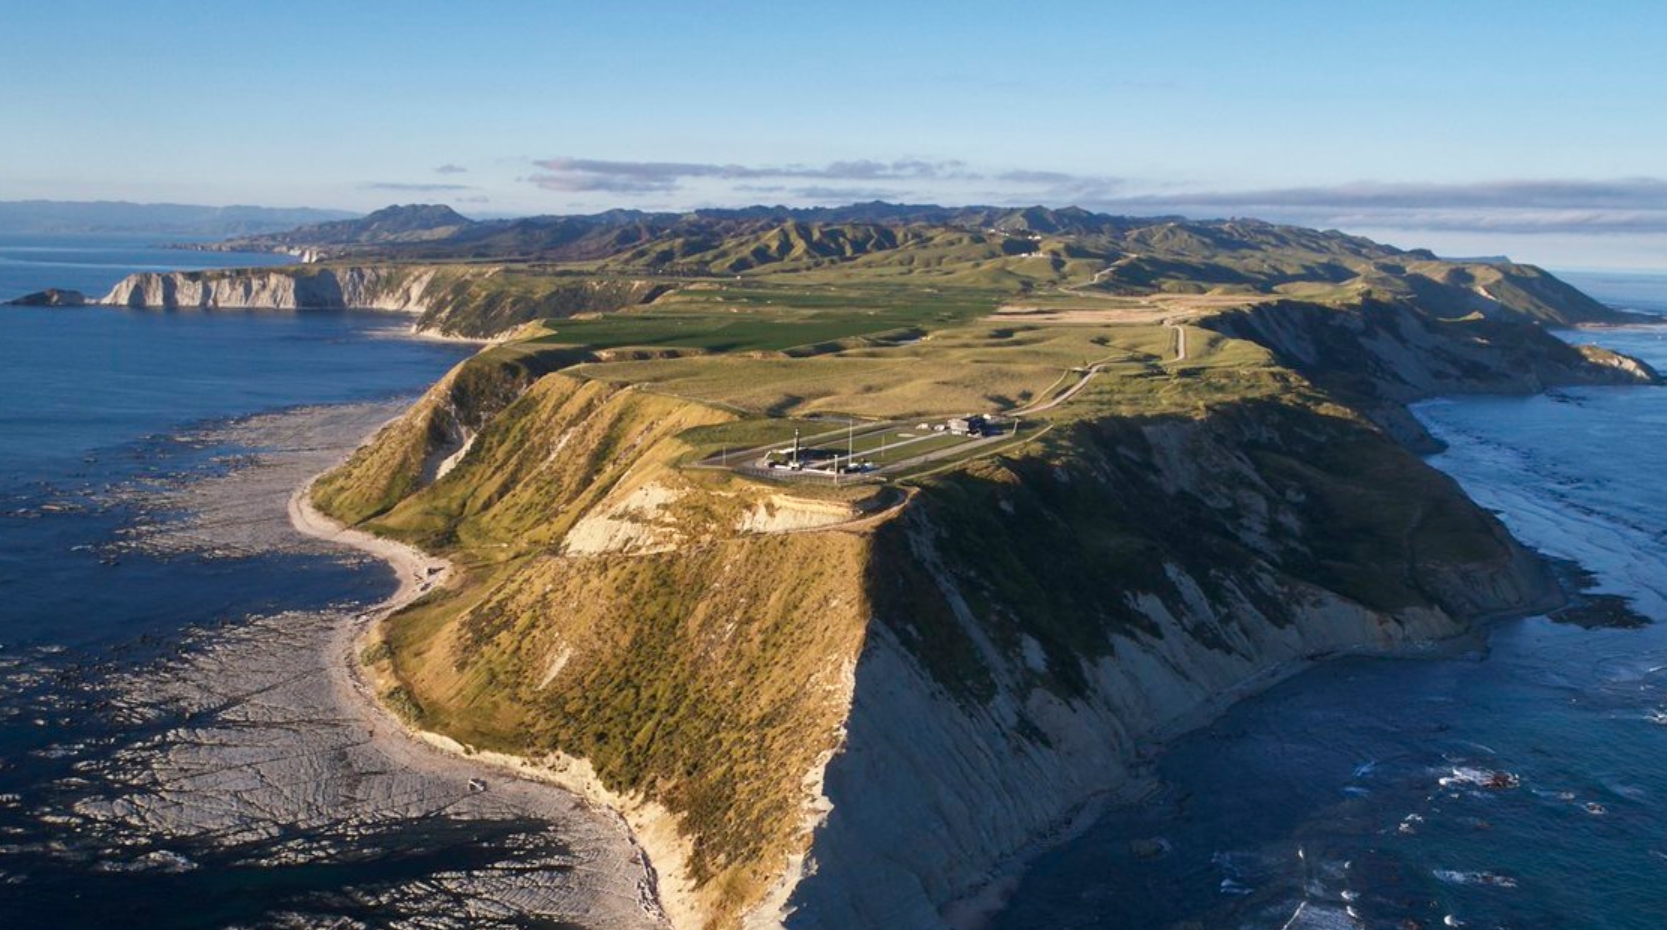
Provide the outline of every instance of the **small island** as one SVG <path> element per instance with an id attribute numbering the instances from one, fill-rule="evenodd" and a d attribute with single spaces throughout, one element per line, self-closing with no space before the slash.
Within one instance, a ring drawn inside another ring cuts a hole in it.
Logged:
<path id="1" fill-rule="evenodd" d="M 16 306 L 45 307 L 80 307 L 89 304 L 86 295 L 80 291 L 68 289 L 49 288 L 44 290 L 32 293 L 7 301 L 8 304 Z"/>

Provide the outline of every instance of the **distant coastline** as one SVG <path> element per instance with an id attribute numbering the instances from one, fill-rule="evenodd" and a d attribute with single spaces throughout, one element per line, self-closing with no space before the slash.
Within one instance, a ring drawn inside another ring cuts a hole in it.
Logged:
<path id="1" fill-rule="evenodd" d="M 359 214 L 344 210 L 253 206 L 215 206 L 171 203 L 139 203 L 124 201 L 86 201 L 30 200 L 22 201 L 0 201 L 0 235 L 132 235 L 174 238 L 214 239 L 279 231 L 302 225 L 353 218 Z"/>
<path id="2" fill-rule="evenodd" d="M 80 291 L 90 304 L 99 301 L 129 274 L 148 271 L 169 271 L 192 269 L 279 267 L 296 263 L 294 257 L 271 253 L 180 252 L 168 244 L 174 237 L 156 232 L 80 233 L 22 233 L 0 229 L 0 303 L 50 289 Z"/>

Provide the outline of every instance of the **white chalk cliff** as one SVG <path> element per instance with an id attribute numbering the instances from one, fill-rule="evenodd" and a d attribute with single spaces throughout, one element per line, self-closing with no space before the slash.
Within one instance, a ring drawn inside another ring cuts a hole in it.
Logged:
<path id="1" fill-rule="evenodd" d="M 612 311 L 651 301 L 672 288 L 652 280 L 526 275 L 495 265 L 328 265 L 310 264 L 274 268 L 133 274 L 116 285 L 99 303 L 133 308 L 214 310 L 219 309 L 307 310 L 368 309 L 413 314 L 417 330 L 479 338 L 492 338 L 532 320 Z"/>
<path id="2" fill-rule="evenodd" d="M 433 270 L 411 271 L 387 267 L 367 266 L 297 270 L 249 270 L 230 273 L 178 272 L 133 274 L 121 281 L 100 302 L 107 305 L 159 309 L 211 309 L 234 308 L 271 309 L 332 309 L 361 308 L 416 313 L 428 310 L 423 295 L 434 275 Z"/>

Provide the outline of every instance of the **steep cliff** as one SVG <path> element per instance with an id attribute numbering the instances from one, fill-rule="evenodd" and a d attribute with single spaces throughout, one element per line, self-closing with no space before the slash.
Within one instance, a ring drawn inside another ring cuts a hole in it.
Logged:
<path id="1" fill-rule="evenodd" d="M 427 309 L 420 300 L 433 272 L 372 266 L 331 268 L 315 267 L 193 272 L 141 273 L 130 276 L 117 284 L 101 303 L 134 308 L 193 309 L 244 308 L 269 309 L 341 309 L 349 307 L 420 313 Z"/>
<path id="2" fill-rule="evenodd" d="M 441 265 L 427 266 L 390 264 L 357 266 L 307 265 L 265 269 L 134 274 L 120 282 L 101 302 L 108 305 L 161 309 L 207 309 L 240 308 L 293 310 L 363 308 L 415 314 L 418 330 L 477 338 L 493 337 L 534 319 L 567 317 L 582 313 L 608 312 L 651 301 L 668 290 L 668 286 L 647 280 L 529 273 L 523 270 L 493 266 Z"/>
<path id="3" fill-rule="evenodd" d="M 1539 326 L 1477 315 L 1450 320 L 1424 312 L 1423 306 L 1403 301 L 1368 300 L 1344 306 L 1284 301 L 1219 313 L 1200 321 L 1199 325 L 1267 347 L 1282 365 L 1299 372 L 1359 408 L 1404 443 L 1422 452 L 1439 448 L 1404 408 L 1407 403 L 1443 394 L 1474 393 L 1534 393 L 1552 386 L 1587 384 L 1659 384 L 1660 376 L 1646 365 L 1595 346 L 1572 346 Z"/>
<path id="4" fill-rule="evenodd" d="M 1030 442 L 915 483 L 910 493 L 755 483 L 729 471 L 689 468 L 702 435 L 736 414 L 689 400 L 564 373 L 472 373 L 467 363 L 319 487 L 318 504 L 350 522 L 453 554 L 467 580 L 387 621 L 376 671 L 385 694 L 417 724 L 471 745 L 536 759 L 567 783 L 625 811 L 661 873 L 661 892 L 678 926 L 945 927 L 963 905 L 1089 801 L 1124 786 L 1140 742 L 1184 726 L 1313 659 L 1344 651 L 1397 649 L 1462 632 L 1477 616 L 1546 608 L 1560 598 L 1552 576 L 1452 484 L 1355 413 L 1250 347 L 1245 368 L 1153 370 L 1200 398 L 1184 412 L 1136 413 L 1129 399 L 1079 391 Z M 460 456 L 445 422 L 474 424 Z M 456 462 L 443 471 L 422 466 L 440 453 Z M 459 393 L 472 378 L 494 387 Z"/>
<path id="5" fill-rule="evenodd" d="M 355 524 L 379 515 L 450 472 L 472 444 L 476 435 L 541 376 L 589 357 L 585 352 L 564 347 L 508 345 L 492 347 L 461 363 L 430 388 L 407 413 L 379 433 L 374 441 L 359 448 L 343 468 L 321 477 L 311 488 L 315 503 L 337 518 Z"/>
<path id="6" fill-rule="evenodd" d="M 988 462 L 926 485 L 909 514 L 877 531 L 868 582 L 876 611 L 856 673 L 845 739 L 822 776 L 828 812 L 772 909 L 755 914 L 755 927 L 942 927 L 992 885 L 991 867 L 1020 858 L 1088 801 L 1124 787 L 1140 743 L 1197 723 L 1229 702 L 1325 656 L 1354 651 L 1394 651 L 1460 633 L 1479 615 L 1555 606 L 1560 596 L 1549 574 L 1453 485 L 1356 419 L 1281 404 L 1223 408 L 1206 419 L 1082 423 L 1044 451 Z"/>

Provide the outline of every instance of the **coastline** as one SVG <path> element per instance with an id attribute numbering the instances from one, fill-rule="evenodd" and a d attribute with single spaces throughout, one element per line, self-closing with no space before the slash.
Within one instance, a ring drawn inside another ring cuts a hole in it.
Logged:
<path id="1" fill-rule="evenodd" d="M 1320 654 L 1297 657 L 1278 662 L 1220 692 L 1165 727 L 1145 734 L 1138 742 L 1137 755 L 1130 760 L 1126 781 L 1086 798 L 1067 815 L 1014 854 L 997 863 L 975 890 L 946 904 L 942 911 L 951 930 L 983 930 L 1005 909 L 1026 873 L 1041 856 L 1083 835 L 1112 810 L 1138 805 L 1161 792 L 1154 766 L 1173 744 L 1218 722 L 1237 705 L 1332 661 L 1346 658 L 1412 661 L 1455 659 L 1477 650 L 1485 650 L 1495 627 L 1508 622 L 1549 615 L 1568 608 L 1576 595 L 1562 572 L 1553 571 L 1554 589 L 1545 603 L 1517 610 L 1496 612 L 1463 619 L 1463 628 L 1439 638 L 1417 640 L 1385 647 L 1366 644 Z M 1556 560 L 1530 549 L 1530 555 L 1556 569 Z"/>
<path id="2" fill-rule="evenodd" d="M 431 591 L 457 580 L 452 561 L 413 546 L 348 527 L 321 512 L 310 501 L 310 491 L 323 472 L 307 481 L 289 497 L 289 519 L 295 530 L 309 537 L 358 550 L 389 563 L 399 580 L 399 589 L 382 603 L 343 618 L 332 646 L 332 675 L 367 724 L 386 723 L 407 740 L 478 772 L 502 774 L 562 790 L 612 818 L 639 855 L 646 874 L 641 905 L 660 925 L 678 929 L 703 925 L 705 915 L 686 865 L 692 847 L 677 831 L 676 817 L 658 804 L 608 790 L 587 760 L 555 751 L 540 759 L 477 749 L 445 735 L 413 725 L 384 705 L 358 656 L 375 624 Z M 1212 698 L 1172 724 L 1143 738 L 1141 755 L 1131 761 L 1128 779 L 1115 788 L 1084 799 L 1070 814 L 1016 854 L 997 864 L 970 894 L 946 903 L 942 912 L 948 925 L 959 930 L 977 930 L 999 913 L 1032 863 L 1043 853 L 1084 833 L 1110 809 L 1136 804 L 1156 791 L 1149 766 L 1172 742 L 1218 720 L 1234 705 L 1334 658 L 1354 656 L 1399 659 L 1443 658 L 1485 647 L 1493 628 L 1502 622 L 1552 613 L 1567 607 L 1578 596 L 1562 573 L 1553 572 L 1553 584 L 1544 602 L 1520 609 L 1466 618 L 1452 635 L 1384 647 L 1365 644 L 1344 650 L 1294 658 L 1265 669 Z M 1556 561 L 1531 548 L 1528 557 L 1553 565 Z M 777 911 L 767 905 L 752 916 Z"/>
<path id="3" fill-rule="evenodd" d="M 340 617 L 330 643 L 332 686 L 373 732 L 380 732 L 379 723 L 399 732 L 400 737 L 455 766 L 465 766 L 476 772 L 509 776 L 560 790 L 577 798 L 585 807 L 607 814 L 635 851 L 631 859 L 644 869 L 637 900 L 645 915 L 663 927 L 678 928 L 700 926 L 703 915 L 696 901 L 694 884 L 685 867 L 692 847 L 677 831 L 675 817 L 660 805 L 608 791 L 586 760 L 555 752 L 542 761 L 504 753 L 475 749 L 445 735 L 418 727 L 398 716 L 379 699 L 358 654 L 364 640 L 377 623 L 431 591 L 448 585 L 455 577 L 452 562 L 411 546 L 346 526 L 319 511 L 310 501 L 310 491 L 321 473 L 308 480 L 290 496 L 288 510 L 291 526 L 299 533 L 324 542 L 350 547 L 386 562 L 394 569 L 400 585 L 387 599 L 367 609 Z"/>
<path id="4" fill-rule="evenodd" d="M 1155 820 L 1116 818 L 1098 836 L 1048 863 L 1050 875 L 1029 889 L 1014 912 L 1036 925 L 1061 910 L 1050 903 L 1081 887 L 1105 897 L 1138 890 L 1140 879 L 1101 878 L 1117 868 L 1105 855 L 1114 837 L 1156 833 L 1197 850 L 1242 850 L 1247 860 L 1307 849 L 1302 868 L 1249 883 L 1269 892 L 1264 914 L 1283 904 L 1294 925 L 1333 925 L 1318 912 L 1377 926 L 1439 923 L 1401 901 L 1415 898 L 1403 879 L 1472 855 L 1537 892 L 1506 904 L 1444 888 L 1440 896 L 1455 925 L 1526 919 L 1530 926 L 1568 926 L 1571 914 L 1589 915 L 1582 899 L 1560 914 L 1554 886 L 1580 880 L 1582 870 L 1536 861 L 1539 839 L 1552 830 L 1585 861 L 1627 848 L 1610 834 L 1578 836 L 1586 823 L 1615 828 L 1605 817 L 1627 804 L 1629 820 L 1649 824 L 1637 783 L 1609 773 L 1636 771 L 1636 745 L 1654 745 L 1631 731 L 1660 726 L 1661 614 L 1659 609 L 1621 622 L 1579 620 L 1596 580 L 1622 581 L 1622 593 L 1596 596 L 1632 600 L 1639 592 L 1613 564 L 1575 562 L 1546 542 L 1600 540 L 1615 516 L 1645 515 L 1632 525 L 1659 529 L 1659 494 L 1641 498 L 1624 486 L 1631 511 L 1596 491 L 1636 468 L 1589 474 L 1567 498 L 1558 479 L 1574 463 L 1609 457 L 1613 451 L 1566 428 L 1543 433 L 1510 431 L 1530 419 L 1506 421 L 1483 413 L 1453 424 L 1495 428 L 1455 434 L 1453 462 L 1438 467 L 1484 507 L 1503 516 L 1514 539 L 1553 573 L 1564 603 L 1540 610 L 1478 615 L 1473 621 L 1479 652 L 1456 663 L 1412 663 L 1404 669 L 1374 665 L 1375 674 L 1322 672 L 1308 685 L 1254 703 L 1230 723 L 1182 743 L 1170 802 L 1275 777 L 1314 804 L 1293 817 L 1301 826 L 1246 827 L 1237 840 L 1217 838 L 1241 829 L 1225 802 L 1205 812 L 1192 807 Z M 1507 771 L 1538 798 L 1567 804 L 1575 816 L 1549 824 L 1538 819 L 1564 816 L 1547 806 L 1505 813 L 1497 791 L 1449 789 L 1451 770 Z M 1391 887 L 1364 872 L 1338 882 L 1317 863 L 1341 864 L 1380 854 L 1383 836 L 1425 834 L 1393 853 L 1398 869 L 1380 866 Z M 1536 497 L 1558 521 L 1512 522 L 1511 516 L 1529 511 L 1488 499 L 1489 486 L 1517 487 L 1516 478 L 1537 473 L 1544 483 L 1523 482 L 1522 499 Z M 1557 407 L 1612 431 L 1617 417 L 1647 408 L 1594 403 Z M 1185 909 L 1188 926 L 1238 926 L 1242 912 L 1223 905 Z M 1335 735 L 1329 727 L 1351 700 L 1362 700 L 1356 732 Z M 1446 829 L 1465 835 L 1490 830 L 1494 841 L 1461 850 Z M 1659 401 L 1601 386 L 1592 392 L 1658 409 Z M 1561 765 L 1566 758 L 1596 759 L 1604 746 L 1625 746 L 1599 764 Z M 1575 455 L 1522 456 L 1546 441 Z M 1180 926 L 1173 907 L 1162 916 L 1131 925 Z M 1547 755 L 1564 723 L 1575 720 L 1582 726 L 1561 733 L 1571 743 Z M 1221 771 L 1193 778 L 1205 758 L 1223 763 Z M 1416 406 L 1473 402 L 1475 398 L 1427 398 Z M 1653 546 L 1636 545 L 1631 551 L 1660 553 L 1659 536 Z M 1451 873 L 1436 869 L 1437 884 L 1452 885 Z M 1452 639 L 1429 657 L 1444 659 Z M 1628 895 L 1632 915 L 1647 913 Z M 1259 764 L 1258 756 L 1290 760 Z"/>
<path id="5" fill-rule="evenodd" d="M 289 527 L 324 546 L 346 546 L 387 563 L 395 573 L 398 589 L 377 604 L 329 612 L 311 655 L 324 659 L 313 689 L 338 695 L 342 716 L 370 729 L 377 747 L 397 753 L 397 758 L 420 774 L 444 772 L 457 781 L 467 779 L 464 802 L 475 800 L 472 774 L 505 773 L 510 777 L 492 778 L 490 800 L 510 790 L 541 794 L 549 784 L 564 789 L 555 794 L 578 806 L 588 804 L 621 838 L 650 861 L 635 859 L 618 873 L 629 880 L 640 878 L 642 911 L 662 926 L 668 922 L 664 900 L 686 892 L 690 901 L 698 900 L 687 886 L 675 885 L 675 865 L 681 861 L 674 819 L 665 813 L 645 809 L 638 799 L 618 797 L 607 792 L 584 760 L 558 755 L 521 757 L 484 751 L 408 724 L 377 694 L 388 686 L 380 665 L 361 666 L 360 651 L 381 621 L 434 591 L 463 582 L 465 574 L 446 558 L 340 524 L 312 507 L 309 496 L 318 476 L 304 480 L 306 472 L 292 472 L 277 493 L 263 502 L 267 521 L 276 524 L 278 507 L 285 507 Z M 1138 747 L 1131 770 L 1136 771 L 1170 751 L 1170 741 L 1212 721 L 1243 700 L 1337 658 L 1363 654 L 1392 657 L 1445 659 L 1455 652 L 1486 647 L 1505 621 L 1539 615 L 1537 608 L 1466 617 L 1466 630 L 1376 653 L 1367 647 L 1303 655 L 1267 668 L 1230 688 L 1216 691 L 1184 720 L 1153 734 Z M 1126 797 L 1120 789 L 1094 795 L 1072 814 L 1065 834 L 1039 833 L 1023 857 L 1003 863 L 1013 868 L 1014 876 L 991 873 L 992 885 L 1029 871 L 1029 859 L 1089 826 L 1109 809 L 1142 802 L 1144 797 Z M 1582 591 L 1578 580 L 1559 572 L 1554 589 L 1545 593 L 1565 606 Z M 402 326 L 400 336 L 484 347 L 495 342 L 418 332 L 413 326 Z M 655 864 L 667 868 L 666 888 L 654 871 Z M 1557 561 L 1536 548 L 1529 550 L 1537 560 Z M 344 448 L 368 427 L 363 426 L 336 448 Z M 1637 328 L 1633 323 L 1601 328 L 1622 330 Z M 563 823 L 546 821 L 552 832 Z"/>
<path id="6" fill-rule="evenodd" d="M 507 336 L 489 337 L 473 337 L 447 334 L 436 330 L 420 328 L 414 322 L 406 334 L 407 338 L 423 341 L 474 346 L 481 349 L 504 342 Z M 372 309 L 372 312 L 388 312 L 408 314 L 411 311 L 380 311 Z"/>
<path id="7" fill-rule="evenodd" d="M 449 560 L 425 553 L 415 547 L 348 527 L 318 511 L 311 503 L 310 495 L 316 476 L 295 491 L 289 500 L 288 514 L 291 525 L 296 531 L 313 538 L 354 548 L 387 562 L 395 571 L 400 583 L 395 592 L 382 602 L 353 616 L 356 631 L 361 632 L 378 620 L 406 606 L 431 590 L 445 585 L 452 575 L 452 565 Z"/>
<path id="8" fill-rule="evenodd" d="M 507 925 L 479 918 L 495 914 L 603 930 L 663 929 L 641 853 L 617 819 L 570 793 L 484 770 L 480 763 L 424 745 L 371 711 L 351 681 L 354 636 L 367 617 L 442 581 L 440 565 L 413 552 L 378 546 L 378 556 L 398 561 L 397 588 L 371 558 L 327 541 L 339 532 L 296 511 L 312 535 L 297 533 L 289 507 L 297 488 L 410 405 L 407 398 L 299 406 L 201 424 L 156 438 L 139 453 L 143 467 L 89 493 L 89 505 L 120 517 L 67 540 L 93 539 L 101 548 L 76 557 L 96 565 L 82 583 L 110 585 L 110 597 L 125 596 L 125 566 L 173 566 L 171 573 L 137 577 L 136 606 L 181 617 L 178 633 L 115 646 L 6 651 L 12 676 L 0 712 L 35 735 L 39 762 L 6 765 L 7 877 L 33 873 L 27 883 L 1 882 L 0 912 L 17 913 L 25 926 L 103 927 L 110 913 L 131 913 L 144 925 L 194 927 L 199 911 L 235 915 L 239 925 L 264 925 L 298 909 L 312 915 L 307 926 L 349 922 L 367 906 L 403 926 L 401 915 L 429 915 L 421 924 L 444 930 Z M 211 617 L 198 604 L 225 589 L 244 599 Z M 93 552 L 118 554 L 122 568 L 101 567 Z"/>

